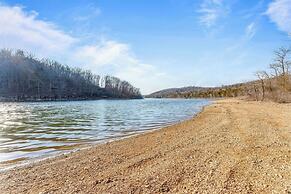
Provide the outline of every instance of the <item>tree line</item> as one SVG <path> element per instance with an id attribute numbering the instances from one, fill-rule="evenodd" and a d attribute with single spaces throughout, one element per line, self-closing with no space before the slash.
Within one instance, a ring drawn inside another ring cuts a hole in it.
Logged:
<path id="1" fill-rule="evenodd" d="M 133 87 L 129 82 L 120 80 L 121 79 L 111 76 L 106 76 L 102 77 L 94 74 L 90 71 L 83 70 L 79 68 L 72 68 L 66 65 L 62 65 L 56 61 L 48 59 L 38 59 L 33 55 L 22 50 L 1 49 L 0 52 L 0 100 L 19 101 L 50 100 L 96 99 L 103 98 L 143 98 L 138 88 Z"/>
<path id="2" fill-rule="evenodd" d="M 172 88 L 155 92 L 151 94 L 146 96 L 146 97 L 155 98 L 214 98 L 227 97 L 231 97 L 244 96 L 250 87 L 248 86 L 253 82 L 250 82 L 246 83 L 240 83 L 236 84 L 217 87 L 197 87 L 193 86 L 180 88 Z"/>
<path id="3" fill-rule="evenodd" d="M 253 84 L 253 92 L 250 93 L 249 96 L 258 101 L 259 100 L 263 101 L 266 100 L 272 100 L 278 102 L 291 102 L 291 77 L 290 73 L 291 73 L 290 69 L 291 65 L 291 47 L 281 47 L 274 52 L 275 56 L 274 59 L 274 63 L 270 64 L 268 69 L 263 71 L 256 71 L 256 75 L 259 81 Z"/>
<path id="4" fill-rule="evenodd" d="M 163 98 L 208 98 L 231 97 L 235 97 L 242 96 L 246 97 L 251 100 L 255 100 L 260 101 L 269 100 L 279 102 L 291 102 L 291 48 L 285 47 L 281 47 L 274 52 L 275 57 L 273 63 L 269 65 L 269 69 L 262 71 L 257 71 L 255 74 L 258 79 L 254 81 L 218 87 L 194 87 L 176 88 L 165 90 L 159 91 L 149 95 L 146 97 Z"/>

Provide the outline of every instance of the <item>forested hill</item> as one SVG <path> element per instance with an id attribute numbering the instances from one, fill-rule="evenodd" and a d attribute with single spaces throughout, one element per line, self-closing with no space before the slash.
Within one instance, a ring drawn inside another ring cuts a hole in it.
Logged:
<path id="1" fill-rule="evenodd" d="M 178 88 L 172 88 L 159 91 L 158 91 L 146 96 L 148 98 L 202 98 L 223 97 L 228 97 L 245 96 L 246 94 L 251 92 L 252 88 L 252 84 L 256 82 L 246 82 L 248 83 L 243 83 L 225 86 L 217 87 L 197 87 L 193 86 Z"/>
<path id="2" fill-rule="evenodd" d="M 24 101 L 47 100 L 77 100 L 88 99 L 111 98 L 122 98 L 127 99 L 142 98 L 140 91 L 126 81 L 123 81 L 118 78 L 110 76 L 101 77 L 93 74 L 89 71 L 85 71 L 78 68 L 70 68 L 69 66 L 63 65 L 55 61 L 46 59 L 41 60 L 36 58 L 31 54 L 27 54 L 21 50 L 13 51 L 6 49 L 2 49 L 0 52 L 0 100 L 5 101 Z"/>
<path id="3" fill-rule="evenodd" d="M 259 71 L 256 72 L 257 80 L 252 81 L 248 82 L 218 87 L 196 87 L 172 88 L 155 92 L 145 97 L 160 98 L 201 98 L 224 97 L 232 97 L 243 96 L 248 98 L 252 100 L 262 100 L 260 101 L 269 100 L 284 103 L 288 102 L 291 103 L 291 46 L 287 47 L 282 47 L 276 50 L 274 60 L 269 66 L 267 70 Z"/>
<path id="4" fill-rule="evenodd" d="M 170 88 L 158 91 L 155 92 L 146 96 L 147 97 L 156 98 L 160 98 L 173 97 L 178 95 L 179 94 L 184 94 L 189 92 L 200 91 L 207 89 L 202 87 L 188 86 L 188 87 L 174 88 Z"/>

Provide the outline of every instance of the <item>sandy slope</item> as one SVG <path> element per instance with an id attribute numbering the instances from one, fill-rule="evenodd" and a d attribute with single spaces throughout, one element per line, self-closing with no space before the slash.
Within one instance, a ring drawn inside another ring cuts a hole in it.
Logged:
<path id="1" fill-rule="evenodd" d="M 248 102 L 236 100 L 223 100 L 209 106 L 201 113 L 193 119 L 161 130 L 115 142 L 106 144 L 58 158 L 45 161 L 33 166 L 0 174 L 0 193 L 73 193 L 159 193 L 163 192 L 178 193 L 284 193 L 291 192 L 291 105 L 270 103 Z"/>

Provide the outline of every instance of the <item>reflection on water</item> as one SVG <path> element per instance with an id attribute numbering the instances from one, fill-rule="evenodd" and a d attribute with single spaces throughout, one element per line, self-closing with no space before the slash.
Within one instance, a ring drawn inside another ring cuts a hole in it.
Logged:
<path id="1" fill-rule="evenodd" d="M 161 127 L 190 117 L 202 109 L 200 108 L 210 102 L 206 100 L 165 99 L 147 99 L 143 100 L 108 100 L 86 101 L 55 102 L 17 103 L 0 103 L 0 163 L 8 164 L 31 159 L 42 156 L 47 156 L 51 154 L 61 153 L 65 150 L 71 150 L 85 144 L 98 142 L 131 135 L 148 130 Z"/>

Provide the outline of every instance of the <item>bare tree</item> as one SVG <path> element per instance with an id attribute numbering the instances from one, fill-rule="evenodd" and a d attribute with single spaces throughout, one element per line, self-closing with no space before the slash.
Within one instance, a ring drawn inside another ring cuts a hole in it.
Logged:
<path id="1" fill-rule="evenodd" d="M 274 79 L 273 79 L 272 75 L 271 75 L 266 71 L 261 71 L 261 74 L 265 80 L 266 87 L 268 91 L 272 98 L 273 99 L 275 98 L 274 93 L 273 83 Z"/>
<path id="2" fill-rule="evenodd" d="M 257 102 L 258 100 L 258 89 L 256 84 L 253 84 L 254 92 L 255 98 Z"/>
<path id="3" fill-rule="evenodd" d="M 285 75 L 289 73 L 289 69 L 290 63 L 288 60 L 289 55 L 291 51 L 289 48 L 282 47 L 280 48 L 276 51 L 275 52 L 276 57 L 275 60 L 276 63 L 275 64 L 280 68 L 282 76 L 283 75 Z"/>
<path id="4" fill-rule="evenodd" d="M 290 60 L 289 59 L 291 51 L 291 49 L 283 47 L 282 47 L 275 51 L 275 63 L 270 66 L 275 72 L 276 75 L 278 79 L 283 80 L 281 81 L 282 83 L 283 89 L 286 90 L 287 88 L 287 83 L 289 75 L 289 71 L 291 64 Z"/>
<path id="5" fill-rule="evenodd" d="M 63 65 L 53 60 L 45 59 L 40 60 L 34 57 L 34 55 L 27 53 L 21 50 L 14 51 L 7 49 L 2 49 L 0 52 L 0 97 L 12 100 L 49 100 L 72 99 L 102 98 L 106 97 L 111 98 L 140 98 L 142 97 L 138 89 L 127 82 L 124 82 L 117 78 L 110 76 L 106 76 L 105 81 L 105 88 L 100 88 L 100 76 L 92 74 L 90 71 L 84 71 L 78 68 L 71 68 L 67 65 Z"/>
<path id="6" fill-rule="evenodd" d="M 274 73 L 272 74 L 270 74 L 274 77 L 278 77 L 279 75 L 279 66 L 276 64 L 270 64 L 270 66 L 269 66 L 271 70 L 273 70 Z"/>
<path id="7" fill-rule="evenodd" d="M 258 71 L 257 73 L 256 71 L 256 76 L 257 76 L 261 83 L 262 95 L 262 99 L 260 100 L 264 101 L 265 97 L 265 87 L 266 89 L 265 85 L 265 81 L 266 77 L 265 77 L 267 73 L 264 71 Z"/>

